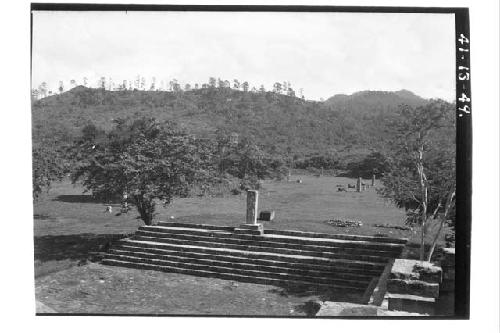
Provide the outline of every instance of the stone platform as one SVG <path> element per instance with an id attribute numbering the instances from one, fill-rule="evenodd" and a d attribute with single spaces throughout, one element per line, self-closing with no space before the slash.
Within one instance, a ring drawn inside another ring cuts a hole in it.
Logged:
<path id="1" fill-rule="evenodd" d="M 156 225 L 140 227 L 134 236 L 120 241 L 104 256 L 103 264 L 143 269 L 149 269 L 225 279 L 290 287 L 307 286 L 322 289 L 338 289 L 362 294 L 367 293 L 367 288 L 375 288 L 374 279 L 378 279 L 388 264 L 400 255 L 407 239 L 337 234 L 328 234 L 296 231 L 264 230 L 258 226 L 242 227 L 220 226 L 171 222 L 161 222 Z"/>

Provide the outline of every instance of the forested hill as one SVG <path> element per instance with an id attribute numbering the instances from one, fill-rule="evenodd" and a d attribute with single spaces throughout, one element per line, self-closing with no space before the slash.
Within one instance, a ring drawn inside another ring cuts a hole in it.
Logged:
<path id="1" fill-rule="evenodd" d="M 159 120 L 174 120 L 199 136 L 211 136 L 219 129 L 229 133 L 237 133 L 241 136 L 251 136 L 269 152 L 302 156 L 317 154 L 335 154 L 346 149 L 369 149 L 384 139 L 384 128 L 388 119 L 402 103 L 414 106 L 425 104 L 426 100 L 408 91 L 388 92 L 379 92 L 369 91 L 356 93 L 352 95 L 336 95 L 324 102 L 307 101 L 302 99 L 270 92 L 247 92 L 225 88 L 206 88 L 194 90 L 173 92 L 157 91 L 108 91 L 79 86 L 67 92 L 35 101 L 32 109 L 33 139 L 35 143 L 44 140 L 63 142 L 68 142 L 81 134 L 81 129 L 90 122 L 104 129 L 109 129 L 115 119 L 137 114 L 154 117 Z"/>
<path id="2" fill-rule="evenodd" d="M 325 101 L 326 105 L 335 108 L 346 110 L 355 110 L 362 114 L 372 114 L 378 112 L 391 111 L 396 106 L 403 104 L 414 106 L 418 106 L 424 104 L 426 100 L 407 90 L 402 90 L 393 92 L 381 91 L 365 91 L 357 92 L 351 95 L 338 94 L 331 97 Z"/>

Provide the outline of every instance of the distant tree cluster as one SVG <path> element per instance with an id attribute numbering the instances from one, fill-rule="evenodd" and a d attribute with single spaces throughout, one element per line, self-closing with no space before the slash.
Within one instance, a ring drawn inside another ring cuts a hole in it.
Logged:
<path id="1" fill-rule="evenodd" d="M 111 91 L 126 91 L 130 90 L 143 91 L 167 91 L 179 93 L 179 92 L 203 89 L 211 88 L 240 90 L 246 92 L 250 91 L 256 93 L 265 93 L 266 91 L 262 84 L 259 89 L 255 87 L 250 88 L 249 82 L 245 81 L 240 83 L 239 79 L 228 80 L 212 77 L 209 78 L 207 83 L 193 83 L 195 84 L 186 83 L 183 85 L 175 78 L 167 81 L 161 80 L 158 85 L 156 77 L 151 77 L 148 84 L 147 79 L 143 76 L 137 75 L 134 80 L 124 80 L 120 83 L 116 84 L 111 77 L 107 78 L 104 76 L 100 77 L 94 86 L 96 88 Z M 289 81 L 284 81 L 283 83 L 277 82 L 273 86 L 273 92 L 290 96 L 295 97 L 296 94 Z M 32 89 L 32 98 L 36 100 L 47 97 L 56 93 L 55 91 L 49 90 L 47 83 L 44 82 L 36 88 Z M 67 90 L 75 88 L 79 83 L 74 79 L 69 80 L 69 89 L 65 89 L 64 82 L 60 80 L 57 92 L 60 94 Z M 81 84 L 85 87 L 91 87 L 88 83 L 88 79 L 84 77 Z M 299 90 L 299 97 L 304 99 L 302 87 Z"/>

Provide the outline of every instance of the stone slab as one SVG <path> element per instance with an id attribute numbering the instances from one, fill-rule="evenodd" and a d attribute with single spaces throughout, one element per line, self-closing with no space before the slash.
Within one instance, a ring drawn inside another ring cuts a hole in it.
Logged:
<path id="1" fill-rule="evenodd" d="M 275 217 L 275 211 L 261 211 L 259 214 L 258 220 L 265 221 L 273 221 Z"/>
<path id="2" fill-rule="evenodd" d="M 405 294 L 423 297 L 430 297 L 437 298 L 439 295 L 439 283 L 430 283 L 417 280 L 389 279 L 387 285 L 387 289 L 389 293 L 401 294 Z"/>
<path id="3" fill-rule="evenodd" d="M 391 310 L 410 312 L 421 313 L 421 314 L 434 315 L 435 311 L 436 299 L 434 298 L 403 294 L 394 294 L 392 293 L 387 295 L 388 299 L 388 309 Z"/>
<path id="4" fill-rule="evenodd" d="M 440 283 L 442 279 L 442 270 L 440 267 L 428 262 L 423 262 L 418 260 L 402 259 L 396 259 L 393 265 L 390 275 L 390 279 L 409 280 L 419 280 L 424 282 L 433 283 Z"/>

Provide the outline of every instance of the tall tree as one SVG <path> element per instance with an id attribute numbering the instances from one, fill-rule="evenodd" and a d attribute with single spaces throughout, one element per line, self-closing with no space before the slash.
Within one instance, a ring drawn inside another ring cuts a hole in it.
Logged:
<path id="1" fill-rule="evenodd" d="M 40 98 L 43 98 L 48 96 L 48 86 L 46 82 L 42 82 L 39 86 L 38 91 L 39 89 L 40 94 Z"/>
<path id="2" fill-rule="evenodd" d="M 394 138 L 390 145 L 389 170 L 382 179 L 384 187 L 380 192 L 384 196 L 393 200 L 400 207 L 404 207 L 407 213 L 407 223 L 412 224 L 417 224 L 421 226 L 420 245 L 420 259 L 425 260 L 425 241 L 428 220 L 439 215 L 443 208 L 448 215 L 452 210 L 453 200 L 447 200 L 455 190 L 455 161 L 454 124 L 454 105 L 436 99 L 424 106 L 415 108 L 407 106 L 401 107 L 397 115 L 390 123 L 388 127 Z"/>
<path id="3" fill-rule="evenodd" d="M 39 91 L 36 89 L 32 89 L 31 92 L 32 101 L 38 100 L 39 98 Z"/>
<path id="4" fill-rule="evenodd" d="M 106 85 L 106 79 L 105 77 L 101 77 L 99 81 L 99 88 L 104 89 L 105 89 Z"/>
<path id="5" fill-rule="evenodd" d="M 150 89 L 148 90 L 153 91 L 157 90 L 156 89 L 156 78 L 154 77 L 152 77 Z"/>
<path id="6" fill-rule="evenodd" d="M 280 82 L 276 82 L 275 84 L 274 82 L 273 88 L 273 92 L 278 93 L 276 94 L 281 94 L 282 90 L 282 86 Z"/>
<path id="7" fill-rule="evenodd" d="M 220 78 L 218 78 L 217 81 L 217 87 L 220 89 L 224 88 L 225 86 L 224 80 L 223 80 Z"/>
<path id="8" fill-rule="evenodd" d="M 209 80 L 209 84 L 210 88 L 215 88 L 217 83 L 217 81 L 215 77 L 210 77 Z"/>
<path id="9" fill-rule="evenodd" d="M 249 88 L 249 84 L 246 80 L 244 83 L 243 81 L 242 88 L 244 92 L 248 92 Z"/>

